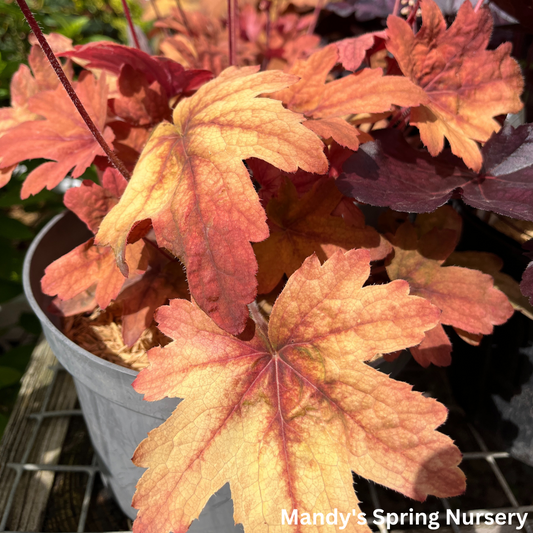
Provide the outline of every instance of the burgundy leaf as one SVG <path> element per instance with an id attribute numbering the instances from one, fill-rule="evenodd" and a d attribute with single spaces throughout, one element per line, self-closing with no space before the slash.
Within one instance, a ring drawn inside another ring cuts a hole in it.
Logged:
<path id="1" fill-rule="evenodd" d="M 533 220 L 533 125 L 523 125 L 516 129 L 506 127 L 492 137 L 483 148 L 484 168 L 480 174 L 476 174 L 467 168 L 461 160 L 446 151 L 434 158 L 429 153 L 412 148 L 398 131 L 392 130 L 373 132 L 377 140 L 362 145 L 345 163 L 337 184 L 341 192 L 362 202 L 382 206 L 388 206 L 398 211 L 421 212 L 432 211 L 453 197 L 460 197 L 468 204 L 474 207 L 521 219 Z"/>
<path id="2" fill-rule="evenodd" d="M 212 74 L 205 70 L 186 70 L 183 66 L 168 58 L 151 56 L 141 50 L 114 43 L 103 41 L 76 46 L 72 51 L 62 52 L 61 56 L 79 59 L 87 61 L 86 68 L 104 69 L 118 76 L 122 67 L 128 65 L 143 72 L 149 84 L 157 81 L 165 90 L 169 97 L 196 89 L 212 78 Z"/>
<path id="3" fill-rule="evenodd" d="M 522 280 L 520 286 L 521 291 L 524 296 L 528 297 L 531 304 L 533 305 L 533 262 L 530 262 L 523 275 Z"/>

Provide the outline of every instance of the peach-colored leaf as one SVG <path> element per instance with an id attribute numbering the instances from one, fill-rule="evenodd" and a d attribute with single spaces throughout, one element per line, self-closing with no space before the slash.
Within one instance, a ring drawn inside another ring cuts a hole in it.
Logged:
<path id="1" fill-rule="evenodd" d="M 46 294 L 53 296 L 57 295 L 62 300 L 68 300 L 85 291 L 96 284 L 95 295 L 97 304 L 102 308 L 107 307 L 112 300 L 117 297 L 126 280 L 116 265 L 112 248 L 96 246 L 92 237 L 90 240 L 75 248 L 70 252 L 55 261 L 45 269 L 45 274 L 41 281 L 42 290 Z M 142 241 L 128 246 L 127 254 L 132 263 L 138 264 L 140 259 L 143 246 Z"/>
<path id="2" fill-rule="evenodd" d="M 252 157 L 260 158 L 287 172 L 295 172 L 299 167 L 310 172 L 326 173 L 327 163 L 320 139 L 301 124 L 303 117 L 283 108 L 280 102 L 267 98 L 256 98 L 261 93 L 275 92 L 295 82 L 297 78 L 277 71 L 258 72 L 256 67 L 237 68 L 231 67 L 199 89 L 191 98 L 181 101 L 174 111 L 173 124 L 163 123 L 156 128 L 145 148 L 121 199 L 102 222 L 97 238 L 99 244 L 109 244 L 114 248 L 120 268 L 127 271 L 123 253 L 128 234 L 135 222 L 151 218 L 158 243 L 180 257 L 186 266 L 191 294 L 202 308 L 222 327 L 236 334 L 243 330 L 247 316 L 246 305 L 255 298 L 257 265 L 250 243 L 263 240 L 269 235 L 264 212 L 242 160 Z"/>
<path id="3" fill-rule="evenodd" d="M 503 260 L 499 257 L 491 253 L 483 252 L 455 252 L 448 257 L 444 265 L 447 266 L 452 265 L 475 269 L 490 275 L 494 278 L 494 285 L 507 296 L 514 309 L 521 312 L 529 318 L 533 320 L 533 308 L 526 297 L 521 293 L 519 283 L 510 276 L 501 271 L 503 264 Z"/>
<path id="4" fill-rule="evenodd" d="M 455 217 L 450 214 L 454 210 L 449 207 L 438 209 L 437 215 L 420 216 L 415 227 L 409 221 L 402 224 L 391 239 L 394 249 L 394 257 L 386 269 L 390 279 L 403 279 L 409 282 L 412 293 L 426 298 L 443 311 L 439 323 L 453 326 L 473 335 L 486 335 L 492 333 L 494 325 L 500 325 L 507 321 L 513 313 L 513 309 L 505 294 L 495 288 L 492 276 L 473 269 L 454 266 L 442 266 L 443 262 L 452 252 L 458 235 Z M 442 332 L 434 332 L 432 337 L 427 339 L 422 347 L 433 348 L 447 345 Z M 443 348 L 430 357 L 426 356 L 423 360 L 439 364 L 447 360 Z"/>
<path id="5" fill-rule="evenodd" d="M 482 157 L 477 142 L 484 142 L 501 127 L 493 117 L 503 114 L 518 112 L 522 107 L 520 97 L 523 87 L 523 81 L 518 63 L 510 57 L 511 43 L 503 44 L 493 51 L 486 50 L 492 31 L 492 17 L 488 8 L 481 8 L 476 12 L 470 2 L 463 2 L 452 26 L 447 30 L 444 18 L 434 0 L 421 0 L 423 26 L 415 36 L 406 21 L 396 16 L 388 17 L 388 36 L 387 47 L 394 56 L 404 74 L 426 92 L 429 101 L 422 106 L 412 110 L 410 121 L 419 128 L 422 140 L 432 155 L 437 155 L 444 149 L 444 138 L 448 139 L 453 153 L 463 159 L 468 167 L 479 173 L 482 166 Z"/>
<path id="6" fill-rule="evenodd" d="M 137 447 L 133 462 L 148 469 L 139 482 L 132 505 L 140 510 L 132 530 L 136 533 L 185 533 L 213 493 L 229 481 L 233 498 L 235 523 L 243 523 L 245 531 L 260 533 L 283 530 L 281 509 L 328 513 L 335 508 L 346 514 L 357 508 L 358 501 L 353 488 L 352 471 L 422 501 L 430 494 L 447 497 L 464 492 L 464 474 L 456 467 L 462 456 L 449 437 L 434 430 L 446 420 L 446 407 L 365 364 L 376 355 L 417 344 L 438 321 L 438 311 L 425 300 L 408 295 L 408 285 L 400 280 L 386 285 L 362 287 L 369 274 L 369 254 L 365 249 L 335 254 L 322 266 L 316 257 L 310 257 L 290 279 L 273 307 L 269 325 L 257 322 L 255 338 L 245 342 L 218 328 L 215 323 L 192 302 L 173 300 L 156 314 L 161 332 L 175 340 L 167 346 L 149 351 L 150 366 L 141 372 L 133 386 L 150 401 L 171 397 L 185 398 L 166 422 Z M 371 531 L 351 520 L 345 531 Z M 309 525 L 304 530 L 317 533 L 324 528 Z"/>
<path id="7" fill-rule="evenodd" d="M 315 52 L 305 61 L 298 61 L 289 72 L 301 77 L 300 81 L 288 88 L 274 94 L 273 97 L 281 99 L 292 111 L 303 113 L 309 118 L 306 126 L 325 138 L 332 137 L 337 143 L 355 150 L 358 145 L 356 128 L 344 120 L 345 115 L 363 113 L 376 113 L 390 110 L 393 104 L 404 106 L 415 106 L 426 101 L 427 97 L 422 90 L 405 77 L 397 76 L 383 76 L 382 69 L 365 69 L 360 72 L 326 83 L 330 71 L 339 61 L 339 50 L 336 44 L 331 44 Z M 345 123 L 342 130 L 340 126 L 341 121 Z"/>
<path id="8" fill-rule="evenodd" d="M 326 118 L 313 120 L 307 120 L 304 124 L 306 127 L 316 133 L 317 135 L 326 140 L 331 138 L 339 144 L 352 150 L 357 150 L 359 146 L 359 130 L 340 117 L 334 117 L 330 118 Z"/>

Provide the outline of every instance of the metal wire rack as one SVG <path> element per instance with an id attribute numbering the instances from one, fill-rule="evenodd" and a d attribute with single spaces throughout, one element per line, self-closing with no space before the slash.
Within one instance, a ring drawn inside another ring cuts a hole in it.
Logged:
<path id="1" fill-rule="evenodd" d="M 78 514 L 76 533 L 87 532 L 87 518 L 91 506 L 97 505 L 94 488 L 100 472 L 97 461 L 94 455 L 91 464 L 57 464 L 35 463 L 30 461 L 31 451 L 38 439 L 43 425 L 52 419 L 80 420 L 81 409 L 50 409 L 50 401 L 59 376 L 66 373 L 57 362 L 47 368 L 53 373 L 37 411 L 24 414 L 27 419 L 35 423 L 24 440 L 24 449 L 19 451 L 20 460 L 7 462 L 0 466 L 0 472 L 14 472 L 6 498 L 0 501 L 0 531 L 21 531 L 17 529 L 9 529 L 10 516 L 25 473 L 50 472 L 54 475 L 58 473 L 83 473 L 88 477 L 83 491 L 81 509 Z M 463 456 L 463 466 L 471 461 L 482 460 L 488 464 L 499 487 L 507 499 L 508 505 L 503 507 L 482 509 L 461 509 L 461 513 L 471 513 L 474 517 L 498 513 L 526 513 L 533 514 L 533 505 L 521 505 L 497 462 L 503 459 L 510 459 L 509 453 L 500 451 L 490 451 L 482 438 L 475 428 L 469 425 L 469 430 L 480 451 L 466 452 Z M 362 479 L 357 485 L 358 495 L 363 502 L 362 509 L 383 509 L 387 513 L 387 504 L 379 494 L 384 489 Z M 428 528 L 412 527 L 408 524 L 399 524 L 387 529 L 385 524 L 378 524 L 370 517 L 372 513 L 368 512 L 368 523 L 378 532 L 409 530 L 414 531 Z M 447 530 L 442 525 L 448 511 L 452 509 L 447 499 L 434 500 L 439 507 L 438 514 L 442 530 Z M 413 501 L 405 498 L 399 494 L 387 491 L 405 511 L 413 506 Z M 477 530 L 452 523 L 448 526 L 448 530 L 458 533 Z M 533 533 L 533 521 L 529 520 L 522 530 L 528 533 Z M 502 531 L 499 529 L 483 529 L 483 531 Z M 40 529 L 37 531 L 51 531 L 48 529 Z M 88 441 L 85 446 L 91 446 Z M 513 530 L 517 524 L 515 520 Z"/>

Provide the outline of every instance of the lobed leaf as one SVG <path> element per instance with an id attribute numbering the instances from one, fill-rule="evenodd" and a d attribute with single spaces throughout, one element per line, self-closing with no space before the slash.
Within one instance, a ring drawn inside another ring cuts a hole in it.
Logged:
<path id="1" fill-rule="evenodd" d="M 344 172 L 337 181 L 337 185 L 344 194 L 373 205 L 388 206 L 399 211 L 422 212 L 432 211 L 454 197 L 460 197 L 471 206 L 520 219 L 533 220 L 533 125 L 523 125 L 515 129 L 509 125 L 492 137 L 483 148 L 485 167 L 481 173 L 476 174 L 470 170 L 457 158 L 446 150 L 436 158 L 411 147 L 399 132 L 387 130 L 372 133 L 376 140 L 365 144 L 346 161 L 343 168 Z"/>
<path id="2" fill-rule="evenodd" d="M 425 93 L 407 78 L 398 76 L 383 76 L 382 69 L 364 69 L 356 74 L 352 74 L 326 83 L 329 72 L 339 61 L 339 50 L 336 44 L 331 44 L 313 53 L 306 61 L 299 61 L 291 68 L 290 73 L 300 76 L 301 80 L 286 89 L 275 93 L 273 97 L 280 99 L 293 111 L 305 114 L 309 119 L 305 125 L 325 138 L 332 137 L 338 144 L 356 150 L 359 144 L 356 129 L 344 120 L 345 115 L 363 113 L 376 113 L 390 110 L 393 104 L 404 106 L 415 106 L 427 100 Z"/>
<path id="3" fill-rule="evenodd" d="M 57 295 L 61 300 L 68 300 L 85 291 L 96 284 L 94 295 L 97 304 L 102 308 L 107 307 L 111 301 L 117 297 L 124 284 L 125 279 L 115 263 L 112 248 L 95 246 L 93 237 L 84 243 L 50 264 L 45 270 L 45 274 L 41 281 L 42 290 L 46 294 L 53 296 Z M 128 246 L 128 256 L 132 264 L 139 265 L 143 244 L 139 242 Z"/>
<path id="4" fill-rule="evenodd" d="M 376 41 L 384 42 L 387 38 L 386 31 L 377 31 L 338 41 L 335 43 L 338 49 L 339 56 L 339 60 L 343 67 L 347 70 L 355 72 L 361 65 L 365 59 L 368 51 L 375 46 Z"/>
<path id="5" fill-rule="evenodd" d="M 492 276 L 494 280 L 494 286 L 506 295 L 514 309 L 521 312 L 533 320 L 533 309 L 525 296 L 521 294 L 519 283 L 510 276 L 502 272 L 503 262 L 501 258 L 493 254 L 485 252 L 474 252 L 455 252 L 449 256 L 444 265 L 454 265 L 478 270 Z"/>
<path id="6" fill-rule="evenodd" d="M 405 279 L 409 284 L 413 294 L 424 297 L 443 311 L 439 323 L 453 326 L 459 330 L 464 330 L 466 337 L 491 334 L 494 326 L 505 323 L 515 311 L 504 294 L 495 288 L 492 276 L 473 269 L 454 266 L 442 266 L 455 247 L 458 236 L 457 230 L 437 227 L 448 218 L 453 218 L 448 227 L 457 227 L 454 218 L 459 217 L 450 206 L 439 210 L 439 216 L 434 217 L 433 223 L 424 215 L 417 217 L 417 227 L 408 222 L 403 223 L 391 239 L 394 250 L 394 257 L 386 269 L 390 279 Z M 422 366 L 428 366 L 430 362 L 437 365 L 451 362 L 450 357 L 451 346 L 442 328 L 429 332 L 423 343 L 411 353 Z"/>
<path id="7" fill-rule="evenodd" d="M 476 12 L 470 2 L 463 2 L 451 27 L 447 30 L 445 20 L 434 0 L 422 0 L 421 5 L 423 22 L 420 31 L 414 36 L 411 26 L 404 20 L 395 16 L 389 16 L 387 23 L 387 48 L 394 56 L 404 74 L 425 91 L 429 101 L 421 106 L 411 110 L 410 122 L 419 128 L 422 141 L 434 157 L 444 149 L 444 138 L 448 139 L 453 153 L 464 160 L 465 164 L 476 172 L 481 170 L 483 161 L 477 142 L 485 142 L 501 128 L 494 118 L 499 115 L 518 112 L 522 107 L 520 96 L 524 85 L 520 69 L 516 61 L 510 57 L 511 43 L 505 43 L 493 51 L 486 50 L 492 31 L 492 18 L 488 8 L 481 8 Z"/>
<path id="8" fill-rule="evenodd" d="M 299 269 L 305 259 L 314 253 L 323 262 L 338 249 L 345 251 L 354 248 L 365 248 L 370 250 L 372 260 L 383 259 L 391 249 L 386 246 L 380 246 L 380 237 L 376 230 L 365 226 L 363 214 L 355 224 L 351 224 L 339 216 L 331 216 L 333 212 L 342 200 L 342 195 L 335 186 L 334 180 L 326 179 L 316 182 L 311 190 L 299 199 L 295 185 L 286 178 L 277 198 L 270 200 L 267 209 L 270 236 L 266 240 L 253 245 L 259 266 L 258 277 L 258 292 L 264 294 L 273 290 L 285 274 L 290 276 Z"/>
<path id="9" fill-rule="evenodd" d="M 462 456 L 449 438 L 434 430 L 447 418 L 444 406 L 411 390 L 409 385 L 395 381 L 364 363 L 376 355 L 416 344 L 438 321 L 438 311 L 424 299 L 409 296 L 406 282 L 361 288 L 369 273 L 369 253 L 364 250 L 338 252 L 321 266 L 316 257 L 309 257 L 289 281 L 274 306 L 267 329 L 257 323 L 255 338 L 245 342 L 223 331 L 193 303 L 174 299 L 156 312 L 161 332 L 175 340 L 165 347 L 149 351 L 150 366 L 140 373 L 133 386 L 151 402 L 168 396 L 184 398 L 170 418 L 144 440 L 134 453 L 134 463 L 148 469 L 138 484 L 132 505 L 140 510 L 132 530 L 137 533 L 185 532 L 213 493 L 229 481 L 233 497 L 235 521 L 243 524 L 245 531 L 262 532 L 282 530 L 281 509 L 313 513 L 357 509 L 357 500 L 353 488 L 352 471 L 422 501 L 430 493 L 443 497 L 461 493 L 465 488 L 464 476 L 457 466 Z M 346 531 L 369 531 L 350 522 Z M 308 531 L 319 531 L 323 528 L 308 526 Z"/>
<path id="10" fill-rule="evenodd" d="M 79 219 L 83 221 L 92 232 L 96 233 L 101 222 L 110 209 L 117 203 L 118 199 L 111 194 L 107 190 L 90 180 L 83 180 L 80 186 L 68 189 L 64 196 L 64 203 L 67 208 L 75 213 Z"/>
<path id="11" fill-rule="evenodd" d="M 149 83 L 144 73 L 128 64 L 124 64 L 121 69 L 117 81 L 117 88 L 120 94 L 113 102 L 113 108 L 116 114 L 123 119 L 136 126 L 151 126 L 159 123 L 165 120 L 170 120 L 172 112 L 169 103 L 169 97 L 165 89 L 156 81 Z"/>
<path id="12" fill-rule="evenodd" d="M 233 66 L 199 89 L 194 96 L 180 102 L 173 112 L 174 124 L 162 123 L 155 130 L 149 140 L 121 199 L 102 222 L 97 238 L 99 245 L 112 245 L 122 272 L 127 273 L 124 249 L 129 232 L 136 222 L 151 218 L 159 246 L 166 248 L 181 259 L 186 266 L 190 291 L 195 300 L 223 328 L 234 333 L 242 332 L 247 318 L 246 305 L 255 299 L 257 265 L 250 243 L 264 240 L 268 235 L 264 212 L 242 160 L 252 157 L 260 158 L 287 172 L 295 172 L 298 167 L 311 172 L 326 173 L 327 165 L 320 140 L 301 124 L 302 117 L 283 108 L 280 102 L 266 98 L 256 98 L 257 94 L 273 92 L 293 83 L 295 78 L 277 71 L 258 72 L 256 67 L 238 69 Z"/>
<path id="13" fill-rule="evenodd" d="M 42 158 L 54 160 L 41 165 L 31 172 L 24 182 L 21 193 L 23 200 L 45 188 L 52 189 L 71 171 L 74 178 L 81 176 L 98 155 L 105 155 L 101 148 L 76 110 L 72 102 L 61 85 L 54 90 L 39 92 L 30 99 L 28 106 L 30 111 L 46 119 L 27 121 L 7 131 L 0 139 L 0 167 L 10 166 L 28 159 Z M 114 139 L 112 131 L 105 124 L 107 112 L 107 87 L 104 75 L 97 81 L 92 75 L 88 74 L 79 78 L 75 86 L 75 90 L 88 112 L 108 143 Z"/>

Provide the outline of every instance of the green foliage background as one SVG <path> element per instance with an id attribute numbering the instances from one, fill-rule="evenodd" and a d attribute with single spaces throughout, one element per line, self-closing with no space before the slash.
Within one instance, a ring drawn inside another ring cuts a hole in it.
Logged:
<path id="1" fill-rule="evenodd" d="M 22 293 L 22 267 L 24 256 L 32 239 L 51 217 L 63 210 L 61 192 L 46 190 L 23 201 L 20 198 L 20 189 L 25 178 L 32 169 L 41 164 L 43 160 L 34 160 L 18 166 L 9 184 L 0 191 L 0 307 Z M 124 16 L 121 0 L 29 0 L 28 3 L 45 34 L 53 32 L 60 33 L 72 39 L 75 45 L 93 41 L 110 40 L 122 43 L 127 43 L 127 22 Z M 22 332 L 19 339 L 0 343 L 0 437 L 4 430 L 19 389 L 19 382 L 40 332 L 40 326 L 35 316 L 29 313 L 22 313 L 15 327 Z M 30 49 L 28 38 L 30 32 L 29 27 L 14 0 L 0 0 L 0 106 L 10 106 L 9 86 L 11 78 L 21 63 L 27 63 L 27 55 Z M 138 4 L 128 1 L 134 22 L 140 25 L 141 8 Z M 0 342 L 9 328 L 0 323 Z M 89 170 L 86 177 L 92 179 L 94 172 Z"/>

